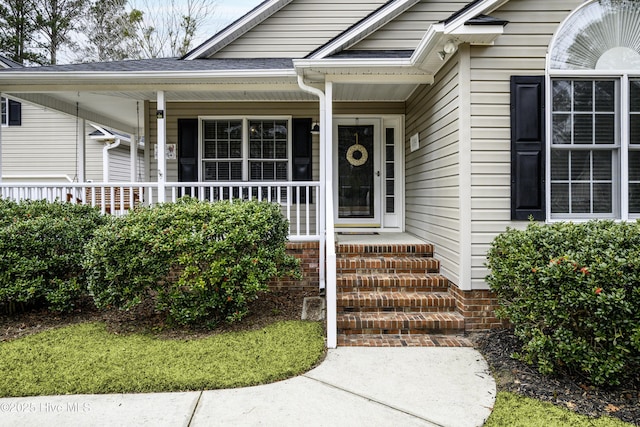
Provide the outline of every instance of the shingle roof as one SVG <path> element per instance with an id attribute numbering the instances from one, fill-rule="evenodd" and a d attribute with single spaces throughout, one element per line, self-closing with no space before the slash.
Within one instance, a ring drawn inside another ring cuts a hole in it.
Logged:
<path id="1" fill-rule="evenodd" d="M 181 60 L 177 58 L 161 58 L 159 59 L 150 59 L 70 64 L 35 67 L 12 68 L 0 71 L 41 72 L 152 72 L 189 71 L 220 71 L 243 70 L 273 70 L 294 69 L 292 59 L 286 58 L 229 59 L 211 59 Z"/>

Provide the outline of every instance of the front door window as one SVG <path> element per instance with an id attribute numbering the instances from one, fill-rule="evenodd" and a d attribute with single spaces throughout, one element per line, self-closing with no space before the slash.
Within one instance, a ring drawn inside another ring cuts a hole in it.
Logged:
<path id="1" fill-rule="evenodd" d="M 354 218 L 371 219 L 375 217 L 374 205 L 375 201 L 374 182 L 374 164 L 373 160 L 375 155 L 374 148 L 374 125 L 359 126 L 338 126 L 338 139 L 339 199 L 338 217 L 350 219 Z"/>

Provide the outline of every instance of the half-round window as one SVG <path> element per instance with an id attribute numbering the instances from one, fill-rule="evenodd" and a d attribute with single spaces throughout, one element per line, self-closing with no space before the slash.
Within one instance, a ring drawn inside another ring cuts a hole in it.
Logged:
<path id="1" fill-rule="evenodd" d="M 640 5 L 640 1 L 630 0 L 597 0 L 586 4 L 574 12 L 564 23 L 556 35 L 552 44 L 550 56 L 550 69 L 565 70 L 640 70 Z"/>

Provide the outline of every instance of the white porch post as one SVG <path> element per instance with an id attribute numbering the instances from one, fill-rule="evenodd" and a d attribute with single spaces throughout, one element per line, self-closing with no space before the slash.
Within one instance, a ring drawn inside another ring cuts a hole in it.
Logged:
<path id="1" fill-rule="evenodd" d="M 138 149 L 138 142 L 139 138 L 138 134 L 132 135 L 130 146 L 130 182 L 137 182 L 137 171 Z"/>
<path id="2" fill-rule="evenodd" d="M 157 155 L 158 153 L 157 166 L 158 192 L 158 203 L 164 203 L 166 199 L 165 189 L 166 179 L 166 160 L 165 156 L 166 146 L 166 114 L 165 91 L 157 91 L 157 109 L 156 113 L 157 123 Z"/>
<path id="3" fill-rule="evenodd" d="M 79 119 L 77 122 L 77 133 L 78 137 L 77 152 L 78 163 L 76 166 L 77 168 L 76 173 L 78 182 L 86 182 L 86 131 L 85 129 L 86 123 L 85 119 Z"/>
<path id="4" fill-rule="evenodd" d="M 327 253 L 326 266 L 327 283 L 326 292 L 327 314 L 327 344 L 328 348 L 337 348 L 337 299 L 336 282 L 337 276 L 336 263 L 334 219 L 333 181 L 332 183 L 333 173 L 333 84 L 330 80 L 325 83 L 325 95 L 326 99 L 325 112 L 325 116 L 321 123 L 322 128 L 321 133 L 325 135 L 324 153 L 325 161 L 325 192 L 326 200 L 325 209 Z"/>

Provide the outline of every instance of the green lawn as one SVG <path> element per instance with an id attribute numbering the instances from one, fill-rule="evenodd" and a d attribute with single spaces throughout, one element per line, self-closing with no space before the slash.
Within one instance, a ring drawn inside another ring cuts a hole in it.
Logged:
<path id="1" fill-rule="evenodd" d="M 566 409 L 560 408 L 548 403 L 510 393 L 500 392 L 497 397 L 493 412 L 485 424 L 485 427 L 627 427 L 632 425 L 610 417 L 592 418 L 574 413 Z"/>
<path id="2" fill-rule="evenodd" d="M 239 387 L 273 382 L 294 376 L 310 369 L 321 360 L 325 351 L 323 327 L 320 323 L 292 321 L 277 323 L 256 331 L 223 334 L 201 339 L 185 340 L 167 340 L 141 334 L 119 335 L 107 332 L 103 323 L 88 323 L 51 330 L 13 341 L 0 344 L 0 397 L 42 395 L 153 392 L 179 391 Z"/>
<path id="3" fill-rule="evenodd" d="M 200 339 L 184 340 L 162 339 L 143 334 L 129 334 L 121 335 L 109 333 L 103 323 L 87 323 L 46 331 L 13 341 L 0 343 L 0 375 L 4 380 L 0 382 L 0 397 L 44 395 L 158 392 L 229 388 L 263 384 L 295 376 L 310 369 L 321 360 L 325 351 L 323 326 L 316 322 L 289 321 L 276 323 L 258 331 L 228 333 Z M 566 427 L 626 427 L 631 425 L 613 418 L 592 419 L 552 405 L 510 393 L 502 392 L 498 394 L 494 410 L 485 427 Z"/>

